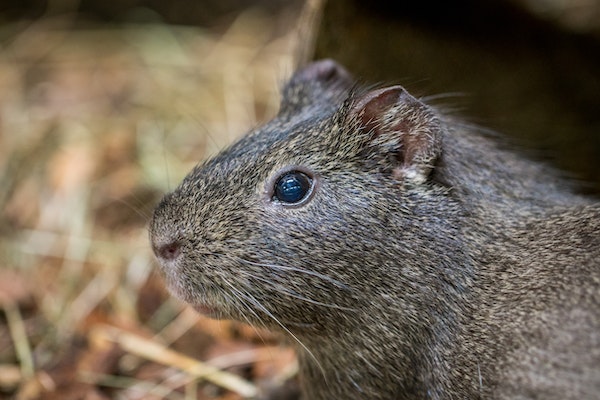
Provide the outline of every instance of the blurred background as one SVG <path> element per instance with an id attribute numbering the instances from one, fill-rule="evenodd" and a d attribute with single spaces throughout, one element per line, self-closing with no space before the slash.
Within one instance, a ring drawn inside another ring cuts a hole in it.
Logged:
<path id="1" fill-rule="evenodd" d="M 277 113 L 280 87 L 295 68 L 313 58 L 337 58 L 362 82 L 400 83 L 419 96 L 441 95 L 434 103 L 457 111 L 467 119 L 509 135 L 514 142 L 581 181 L 582 192 L 600 194 L 600 0 L 469 0 L 404 2 L 333 0 L 179 0 L 167 2 L 155 0 L 4 0 L 0 5 L 0 399 L 236 399 L 253 397 L 295 399 L 295 357 L 280 336 L 233 322 L 215 322 L 199 316 L 165 294 L 148 245 L 146 225 L 155 203 L 197 163 Z"/>

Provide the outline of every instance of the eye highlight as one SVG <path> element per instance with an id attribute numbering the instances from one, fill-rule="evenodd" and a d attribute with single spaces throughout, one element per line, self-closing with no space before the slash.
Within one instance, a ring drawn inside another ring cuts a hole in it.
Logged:
<path id="1" fill-rule="evenodd" d="M 307 199 L 312 191 L 313 185 L 313 179 L 301 171 L 293 170 L 281 175 L 275 182 L 273 190 L 273 199 L 283 204 L 296 205 Z"/>

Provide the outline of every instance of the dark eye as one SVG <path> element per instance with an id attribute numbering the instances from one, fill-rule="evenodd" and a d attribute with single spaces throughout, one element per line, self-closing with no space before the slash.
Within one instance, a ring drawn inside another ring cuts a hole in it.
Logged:
<path id="1" fill-rule="evenodd" d="M 312 179 L 301 171 L 290 171 L 281 176 L 275 183 L 274 192 L 274 198 L 283 203 L 290 204 L 295 204 L 300 202 L 307 197 L 311 190 L 312 186 Z"/>

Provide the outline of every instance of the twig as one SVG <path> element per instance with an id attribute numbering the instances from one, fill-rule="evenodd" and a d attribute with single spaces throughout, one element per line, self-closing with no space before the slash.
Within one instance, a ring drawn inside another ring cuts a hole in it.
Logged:
<path id="1" fill-rule="evenodd" d="M 258 392 L 256 386 L 236 375 L 224 371 L 169 349 L 162 345 L 156 342 L 122 330 L 114 327 L 106 326 L 98 326 L 92 331 L 92 335 L 96 338 L 110 341 L 116 343 L 124 350 L 143 358 L 182 370 L 196 377 L 204 379 L 224 388 L 234 392 L 246 398 L 253 398 L 257 396 Z"/>
<path id="2" fill-rule="evenodd" d="M 12 301 L 5 299 L 2 303 L 11 335 L 20 364 L 22 377 L 26 379 L 33 377 L 34 373 L 34 365 L 33 358 L 24 323 L 20 312 L 17 305 Z"/>
<path id="3" fill-rule="evenodd" d="M 81 381 L 88 383 L 107 387 L 125 389 L 132 391 L 144 392 L 141 395 L 152 395 L 159 396 L 166 399 L 183 399 L 183 396 L 173 392 L 172 388 L 166 386 L 158 385 L 132 378 L 104 374 L 94 373 L 87 371 L 80 371 L 78 376 Z"/>
<path id="4" fill-rule="evenodd" d="M 68 311 L 63 314 L 60 320 L 57 324 L 59 337 L 68 337 L 81 321 L 85 319 L 101 301 L 106 298 L 118 283 L 110 270 L 102 270 L 93 278 L 79 295 L 72 301 Z"/>
<path id="5" fill-rule="evenodd" d="M 294 68 L 297 68 L 307 63 L 312 57 L 314 53 L 315 47 L 316 36 L 320 27 L 321 19 L 326 0 L 307 0 L 304 5 L 303 9 L 296 25 L 296 47 L 293 54 L 295 58 L 294 63 Z"/>

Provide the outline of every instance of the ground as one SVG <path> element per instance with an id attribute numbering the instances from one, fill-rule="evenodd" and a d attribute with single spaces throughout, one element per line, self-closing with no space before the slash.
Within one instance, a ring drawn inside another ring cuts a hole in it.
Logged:
<path id="1" fill-rule="evenodd" d="M 289 15 L 285 25 L 253 10 L 242 13 L 232 24 L 217 30 L 171 26 L 159 23 L 107 25 L 73 23 L 68 17 L 5 25 L 1 30 L 0 69 L 0 254 L 0 398 L 31 399 L 229 399 L 251 398 L 258 389 L 277 387 L 296 375 L 295 355 L 277 335 L 232 322 L 217 322 L 200 316 L 166 294 L 147 240 L 147 224 L 155 203 L 195 165 L 277 111 L 279 87 L 292 70 L 296 20 Z"/>

